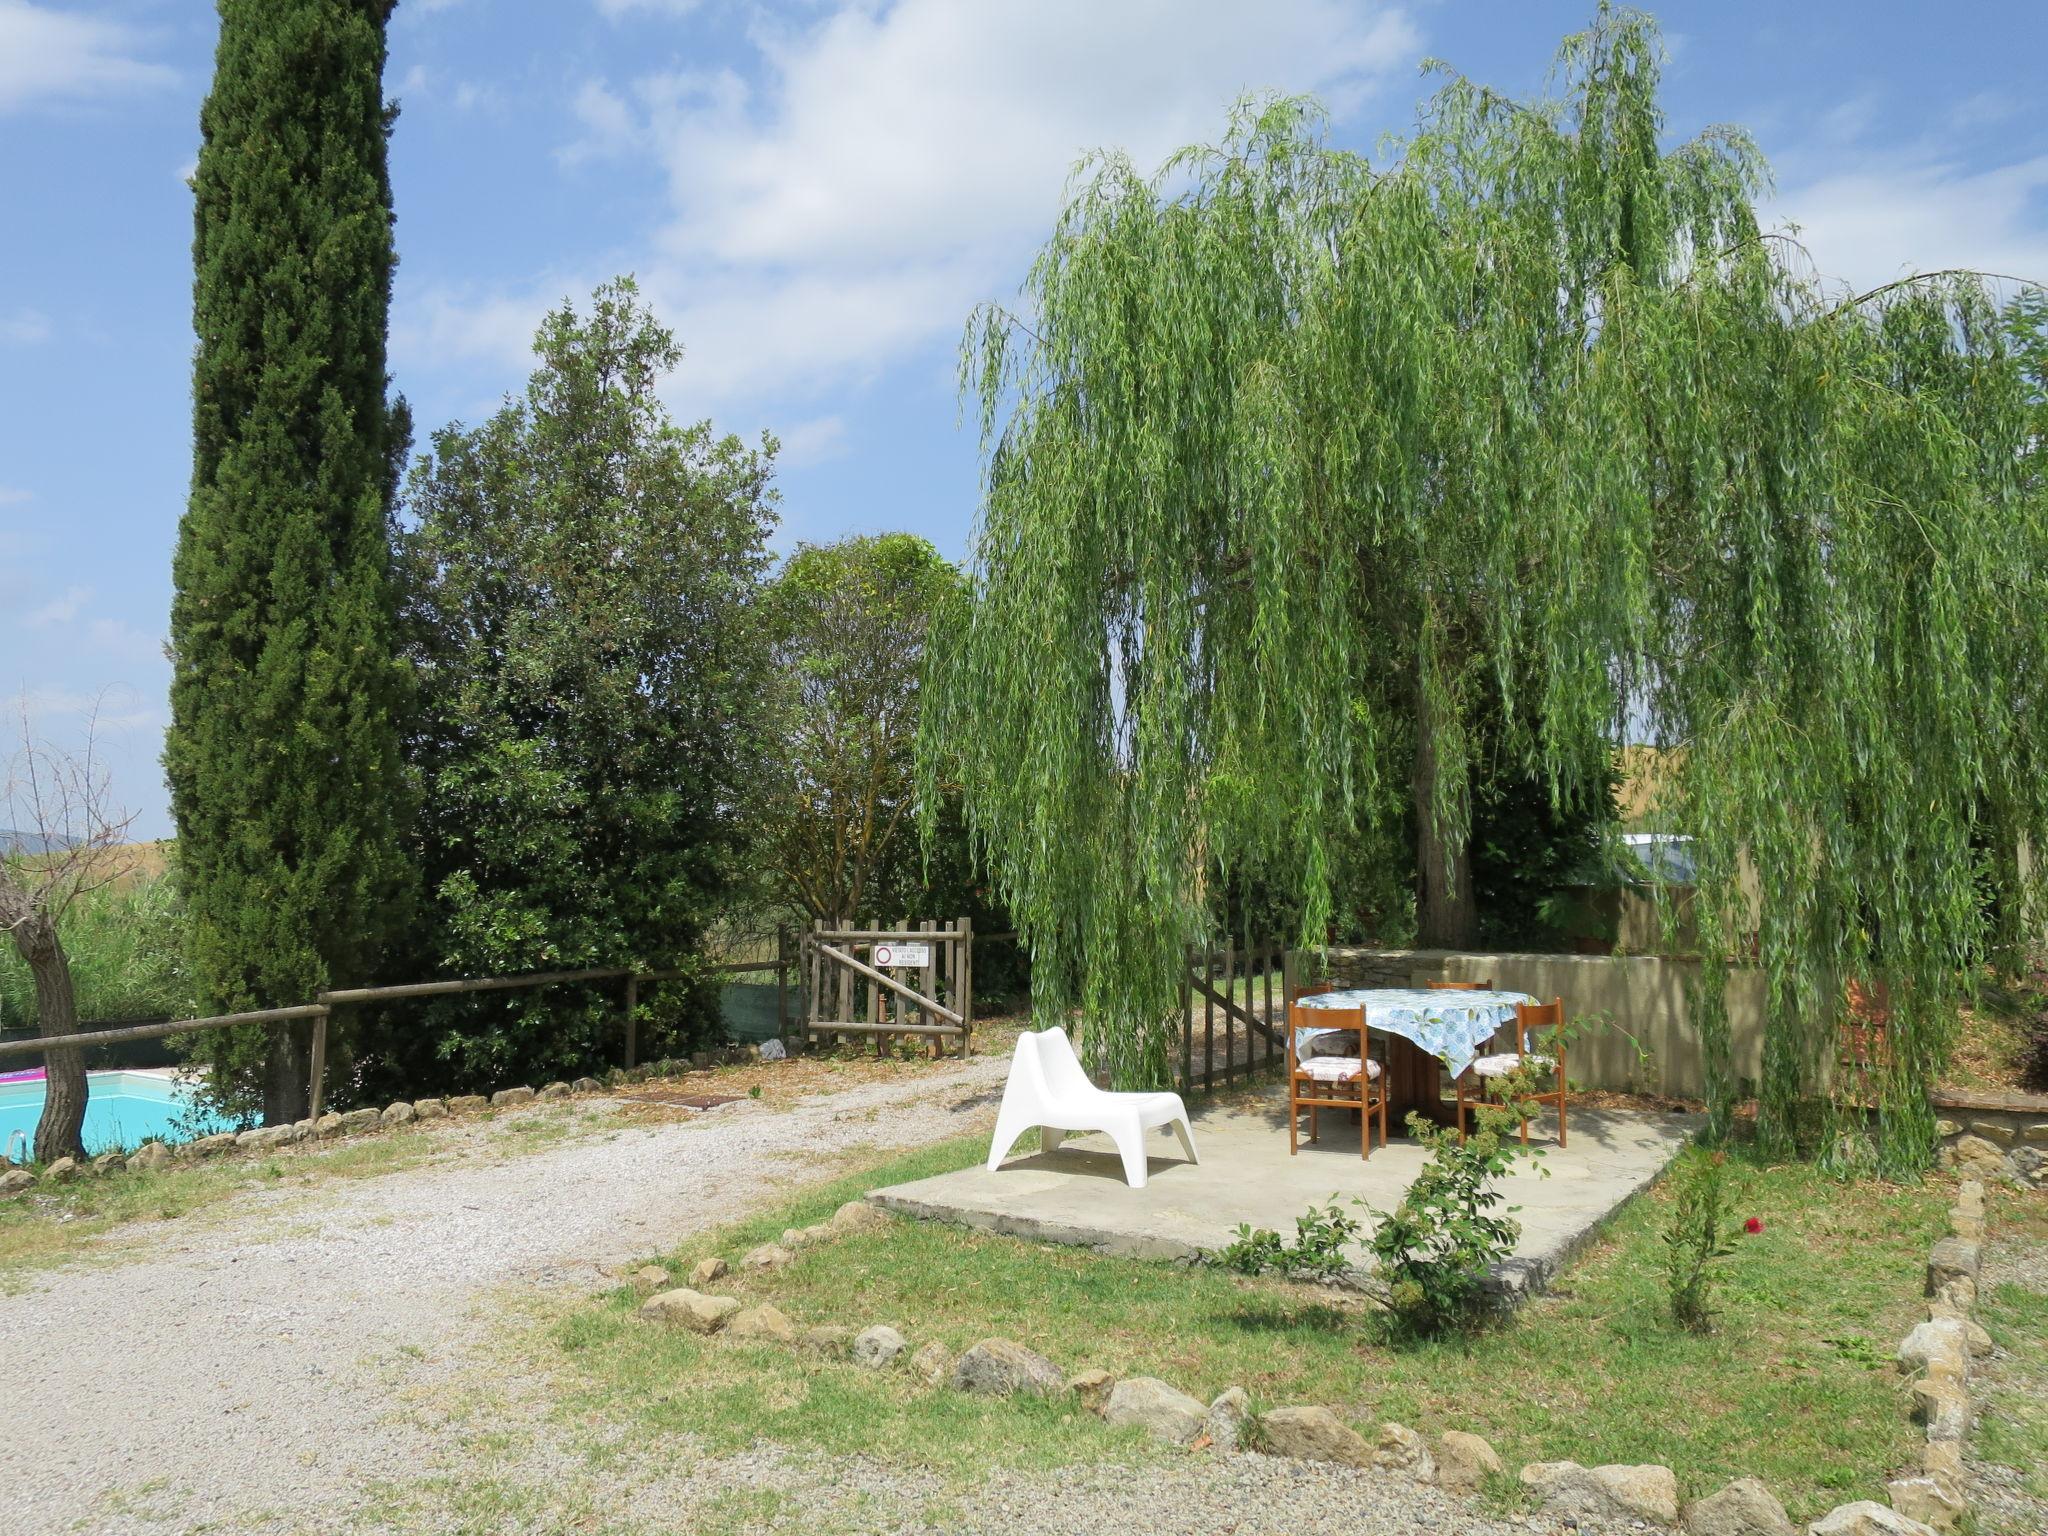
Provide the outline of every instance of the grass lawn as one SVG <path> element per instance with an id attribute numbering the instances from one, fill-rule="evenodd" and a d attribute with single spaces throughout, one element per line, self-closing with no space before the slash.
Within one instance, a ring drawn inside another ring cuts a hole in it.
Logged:
<path id="1" fill-rule="evenodd" d="M 806 1251 L 784 1271 L 733 1277 L 718 1288 L 752 1302 L 773 1301 L 800 1324 L 892 1322 L 916 1344 L 938 1338 L 957 1351 L 989 1335 L 1014 1337 L 1066 1368 L 1158 1375 L 1206 1400 L 1230 1384 L 1244 1385 L 1260 1408 L 1307 1401 L 1331 1405 L 1359 1426 L 1392 1419 L 1428 1433 L 1459 1427 L 1487 1435 L 1511 1468 L 1535 1459 L 1668 1463 L 1690 1499 L 1745 1473 L 1762 1477 L 1800 1520 L 1850 1498 L 1882 1498 L 1885 1474 L 1912 1461 L 1917 1439 L 1891 1358 L 1896 1339 L 1919 1317 L 1924 1258 L 1949 1197 L 1946 1186 L 1841 1185 L 1806 1168 L 1739 1165 L 1735 1211 L 1766 1222 L 1724 1265 L 1720 1329 L 1705 1338 L 1677 1331 L 1665 1317 L 1659 1258 L 1667 1197 L 1660 1188 L 1632 1204 L 1551 1295 L 1468 1343 L 1389 1345 L 1358 1302 L 1303 1287 L 1091 1254 L 910 1221 Z M 637 1323 L 634 1296 L 624 1290 L 580 1308 L 554 1326 L 567 1412 L 631 1424 L 651 1436 L 689 1434 L 714 1451 L 734 1451 L 759 1438 L 840 1453 L 861 1452 L 970 1479 L 995 1462 L 1018 1468 L 1161 1454 L 1063 1403 L 985 1401 L 773 1347 L 709 1340 Z M 834 1183 L 667 1258 L 676 1274 L 713 1252 L 730 1259 L 872 1187 L 960 1167 L 983 1154 L 979 1139 L 941 1146 Z"/>

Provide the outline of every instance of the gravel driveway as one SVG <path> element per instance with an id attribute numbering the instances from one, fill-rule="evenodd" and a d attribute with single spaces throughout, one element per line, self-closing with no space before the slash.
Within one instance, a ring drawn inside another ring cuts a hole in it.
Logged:
<path id="1" fill-rule="evenodd" d="M 344 1515 L 368 1481 L 425 1472 L 434 1448 L 392 1422 L 386 1396 L 397 1369 L 459 1371 L 484 1321 L 475 1302 L 507 1285 L 596 1288 L 612 1283 L 604 1267 L 673 1246 L 693 1232 L 732 1221 L 861 1149 L 903 1149 L 959 1134 L 988 1122 L 1008 1061 L 987 1056 L 903 1082 L 872 1084 L 806 1099 L 786 1110 L 744 1101 L 686 1122 L 631 1129 L 539 1152 L 240 1197 L 225 1218 L 202 1229 L 126 1227 L 105 1241 L 139 1251 L 124 1262 L 53 1270 L 20 1295 L 0 1297 L 0 1365 L 8 1390 L 0 1425 L 0 1533 L 21 1536 L 63 1531 L 133 1533 L 326 1524 L 316 1512 Z M 452 1123 L 437 1134 L 478 1137 L 479 1130 Z"/>

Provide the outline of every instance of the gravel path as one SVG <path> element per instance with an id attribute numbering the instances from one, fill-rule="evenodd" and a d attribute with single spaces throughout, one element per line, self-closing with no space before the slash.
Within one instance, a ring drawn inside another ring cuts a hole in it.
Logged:
<path id="1" fill-rule="evenodd" d="M 990 1120 L 1007 1061 L 983 1056 L 951 1070 L 804 1099 L 790 1110 L 743 1102 L 686 1122 L 630 1130 L 481 1164 L 438 1166 L 247 1197 L 203 1230 L 126 1227 L 107 1242 L 147 1250 L 119 1265 L 66 1267 L 0 1303 L 0 1361 L 9 1390 L 0 1426 L 0 1527 L 10 1536 L 55 1532 L 142 1533 L 300 1524 L 313 1510 L 347 1508 L 367 1481 L 427 1472 L 433 1449 L 387 1414 L 387 1391 L 400 1367 L 413 1383 L 422 1366 L 458 1374 L 483 1321 L 474 1305 L 485 1293 L 510 1285 L 598 1288 L 611 1282 L 604 1267 L 673 1246 L 690 1233 L 734 1220 L 857 1149 L 895 1150 L 954 1136 Z M 479 1131 L 451 1124 L 442 1135 L 476 1137 Z"/>

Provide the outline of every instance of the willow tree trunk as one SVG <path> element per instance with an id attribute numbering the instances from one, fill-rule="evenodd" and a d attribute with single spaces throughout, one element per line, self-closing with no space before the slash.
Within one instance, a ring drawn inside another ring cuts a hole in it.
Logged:
<path id="1" fill-rule="evenodd" d="M 1416 690 L 1416 747 L 1413 765 L 1412 791 L 1417 875 L 1417 945 L 1434 949 L 1470 949 L 1477 941 L 1477 910 L 1472 891 L 1470 847 L 1470 789 L 1467 765 L 1461 753 L 1452 768 L 1455 781 L 1440 815 L 1435 783 L 1442 768 L 1442 725 L 1424 687 Z"/>
<path id="2" fill-rule="evenodd" d="M 16 946 L 33 975 L 41 1036 L 49 1038 L 76 1034 L 78 1026 L 72 974 L 52 917 L 39 911 L 13 930 Z M 87 1083 L 82 1049 L 51 1049 L 45 1053 L 46 1095 L 32 1146 L 35 1160 L 46 1164 L 62 1157 L 83 1157 L 82 1126 L 87 1104 Z"/>

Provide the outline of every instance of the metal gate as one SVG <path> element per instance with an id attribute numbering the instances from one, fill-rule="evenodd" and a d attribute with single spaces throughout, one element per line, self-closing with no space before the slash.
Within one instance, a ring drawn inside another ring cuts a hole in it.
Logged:
<path id="1" fill-rule="evenodd" d="M 970 1055 L 973 1017 L 971 920 L 963 916 L 947 926 L 929 919 L 915 925 L 907 919 L 893 927 L 819 923 L 803 936 L 799 970 L 804 989 L 804 1027 L 808 1040 L 827 1044 L 844 1036 L 873 1036 L 879 1056 L 892 1036 L 923 1039 L 937 1057 L 953 1042 L 962 1056 Z"/>

